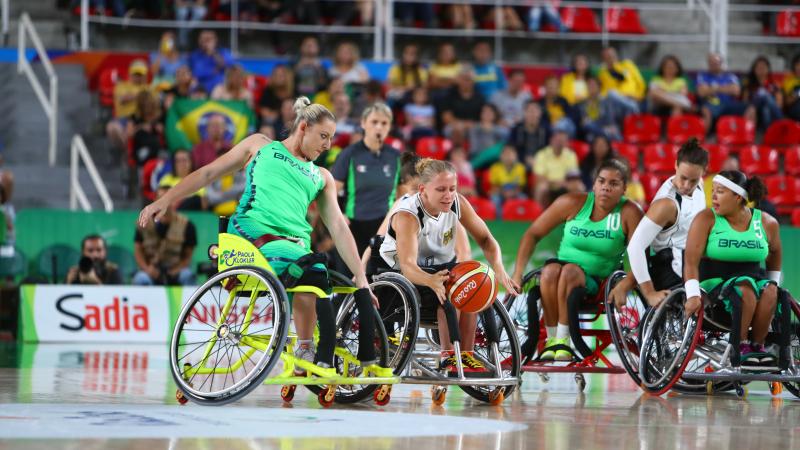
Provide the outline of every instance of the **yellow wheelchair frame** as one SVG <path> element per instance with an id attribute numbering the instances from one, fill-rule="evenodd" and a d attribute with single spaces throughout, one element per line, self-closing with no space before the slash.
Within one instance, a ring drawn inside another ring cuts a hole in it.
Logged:
<path id="1" fill-rule="evenodd" d="M 191 393 L 192 388 L 190 380 L 194 375 L 224 375 L 239 370 L 256 351 L 269 352 L 274 335 L 247 337 L 259 292 L 260 279 L 239 274 L 222 308 L 212 337 L 206 345 L 199 362 L 193 365 L 186 363 L 179 369 L 176 361 L 178 342 L 182 342 L 179 333 L 192 305 L 186 304 L 176 323 L 171 344 L 171 364 L 178 389 L 175 397 L 182 405 L 191 399 L 208 404 L 222 404 L 235 400 L 239 397 L 217 401 L 201 400 Z M 354 373 L 360 367 L 360 376 L 339 375 L 336 368 L 321 367 L 295 356 L 294 351 L 297 341 L 297 335 L 288 332 L 288 323 L 284 326 L 274 326 L 282 336 L 277 336 L 278 348 L 283 347 L 278 356 L 285 366 L 278 375 L 264 379 L 261 384 L 282 385 L 281 396 L 286 403 L 292 400 L 297 385 L 324 386 L 318 393 L 319 403 L 325 407 L 331 406 L 335 399 L 337 385 L 379 385 L 374 394 L 375 401 L 381 405 L 388 403 L 392 384 L 400 383 L 400 377 L 394 376 L 392 369 L 373 365 L 362 367 L 360 362 L 347 348 L 336 346 L 335 353 L 341 363 L 342 374 Z M 328 294 L 317 287 L 301 285 L 286 290 L 277 280 L 275 271 L 257 247 L 242 237 L 227 233 L 219 233 L 219 245 L 210 247 L 208 256 L 217 261 L 219 275 L 239 269 L 256 271 L 272 280 L 274 287 L 286 293 L 310 293 L 322 298 L 329 298 Z M 248 347 L 237 360 L 225 367 L 206 367 L 217 340 L 227 338 L 230 332 L 227 321 L 237 297 L 249 292 L 249 300 L 240 334 L 236 341 L 237 347 Z M 333 286 L 332 294 L 352 294 L 358 289 L 351 285 L 345 286 Z M 281 303 L 279 310 L 284 311 L 283 318 L 288 318 L 287 296 L 278 294 L 274 300 Z M 195 294 L 215 285 L 206 282 Z M 295 369 L 306 371 L 304 376 L 295 375 Z M 265 365 L 267 371 L 275 366 L 273 362 Z M 317 330 L 314 339 L 319 339 Z"/>

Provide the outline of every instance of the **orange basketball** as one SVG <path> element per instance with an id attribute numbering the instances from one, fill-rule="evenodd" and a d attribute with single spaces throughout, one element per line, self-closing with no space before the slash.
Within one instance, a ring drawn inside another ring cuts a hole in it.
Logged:
<path id="1" fill-rule="evenodd" d="M 486 264 L 476 261 L 467 261 L 457 264 L 450 272 L 450 277 L 445 287 L 449 299 L 456 308 L 464 312 L 477 313 L 489 308 L 495 299 L 497 292 L 497 282 L 493 270 Z"/>

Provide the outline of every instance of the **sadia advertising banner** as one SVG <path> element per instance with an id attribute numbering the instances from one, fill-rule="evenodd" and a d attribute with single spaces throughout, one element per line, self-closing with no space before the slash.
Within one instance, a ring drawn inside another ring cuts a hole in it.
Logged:
<path id="1" fill-rule="evenodd" d="M 172 324 L 181 304 L 184 289 L 180 287 L 87 286 L 83 285 L 25 285 L 21 287 L 20 330 L 20 339 L 26 342 L 144 342 L 163 343 L 169 341 Z M 186 290 L 194 291 L 193 287 Z"/>

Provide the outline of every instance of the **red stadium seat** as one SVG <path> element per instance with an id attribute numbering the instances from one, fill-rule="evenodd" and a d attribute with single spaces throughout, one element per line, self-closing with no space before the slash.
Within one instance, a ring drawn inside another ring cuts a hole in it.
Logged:
<path id="1" fill-rule="evenodd" d="M 405 151 L 405 145 L 402 139 L 390 136 L 387 136 L 384 140 L 385 144 L 390 146 L 401 152 Z"/>
<path id="2" fill-rule="evenodd" d="M 661 129 L 661 121 L 659 117 L 649 114 L 633 114 L 625 117 L 623 130 L 623 138 L 625 142 L 642 145 L 660 141 Z"/>
<path id="3" fill-rule="evenodd" d="M 672 143 L 681 145 L 693 137 L 697 138 L 701 143 L 704 139 L 706 134 L 704 124 L 702 120 L 699 116 L 691 115 L 682 115 L 670 117 L 667 123 L 667 140 Z"/>
<path id="4" fill-rule="evenodd" d="M 781 175 L 774 175 L 766 178 L 765 182 L 767 187 L 767 198 L 776 205 L 779 213 L 784 214 L 800 206 L 800 179 Z"/>
<path id="5" fill-rule="evenodd" d="M 782 119 L 772 123 L 767 130 L 763 139 L 763 144 L 771 146 L 788 146 L 800 144 L 800 124 L 790 119 Z"/>
<path id="6" fill-rule="evenodd" d="M 667 177 L 662 175 L 659 175 L 651 173 L 643 173 L 639 177 L 645 192 L 645 197 L 647 202 L 650 203 L 661 186 Z"/>
<path id="7" fill-rule="evenodd" d="M 578 140 L 572 140 L 569 144 L 569 148 L 573 150 L 576 154 L 579 161 L 583 161 L 584 158 L 589 154 L 590 150 L 590 146 L 588 143 Z"/>
<path id="8" fill-rule="evenodd" d="M 800 10 L 786 10 L 778 13 L 776 20 L 776 33 L 778 36 L 793 37 L 800 37 Z"/>
<path id="9" fill-rule="evenodd" d="M 786 150 L 784 154 L 784 171 L 787 175 L 800 176 L 800 146 L 793 146 Z"/>
<path id="10" fill-rule="evenodd" d="M 622 157 L 627 160 L 630 166 L 633 171 L 637 171 L 639 167 L 639 155 L 640 151 L 638 145 L 621 142 L 612 142 L 612 148 Z"/>
<path id="11" fill-rule="evenodd" d="M 416 145 L 416 153 L 423 158 L 431 158 L 440 160 L 444 160 L 449 152 L 452 148 L 452 142 L 448 139 L 440 137 L 424 137 L 419 140 Z"/>
<path id="12" fill-rule="evenodd" d="M 607 30 L 612 33 L 631 34 L 647 34 L 647 31 L 642 24 L 638 11 L 632 8 L 628 8 L 612 7 L 607 10 L 605 15 Z"/>
<path id="13" fill-rule="evenodd" d="M 496 210 L 494 203 L 490 200 L 486 198 L 475 196 L 470 196 L 472 197 L 467 197 L 467 199 L 478 215 L 480 217 L 485 220 L 495 220 L 497 215 Z"/>
<path id="14" fill-rule="evenodd" d="M 717 173 L 720 171 L 723 164 L 730 154 L 730 148 L 726 146 L 722 146 L 718 144 L 704 144 L 703 146 L 709 153 L 709 160 L 708 173 Z"/>
<path id="15" fill-rule="evenodd" d="M 247 88 L 251 93 L 253 97 L 253 105 L 259 105 L 260 100 L 263 90 L 268 84 L 268 80 L 267 76 L 251 74 L 246 77 L 245 84 Z"/>
<path id="16" fill-rule="evenodd" d="M 719 144 L 734 145 L 746 145 L 753 144 L 755 139 L 755 124 L 740 116 L 727 115 L 720 118 L 717 124 L 717 140 Z"/>
<path id="17" fill-rule="evenodd" d="M 586 33 L 600 33 L 602 30 L 593 11 L 589 8 L 583 7 L 563 7 L 560 12 L 562 23 L 573 32 Z"/>
<path id="18" fill-rule="evenodd" d="M 107 107 L 113 107 L 113 95 L 114 87 L 120 78 L 120 71 L 114 67 L 110 67 L 102 70 L 99 76 L 99 88 L 98 86 L 100 105 Z"/>
<path id="19" fill-rule="evenodd" d="M 768 146 L 749 145 L 740 149 L 739 156 L 741 170 L 749 175 L 770 175 L 778 173 L 779 154 L 777 150 Z"/>
<path id="20" fill-rule="evenodd" d="M 798 208 L 793 211 L 791 215 L 791 224 L 796 227 L 800 227 L 800 208 Z"/>
<path id="21" fill-rule="evenodd" d="M 678 145 L 671 144 L 657 143 L 646 146 L 644 150 L 644 167 L 646 172 L 666 173 L 670 173 L 674 172 L 677 153 L 679 149 Z"/>
<path id="22" fill-rule="evenodd" d="M 510 199 L 504 203 L 502 211 L 502 219 L 512 221 L 533 221 L 543 212 L 541 207 L 536 201 L 525 199 Z"/>

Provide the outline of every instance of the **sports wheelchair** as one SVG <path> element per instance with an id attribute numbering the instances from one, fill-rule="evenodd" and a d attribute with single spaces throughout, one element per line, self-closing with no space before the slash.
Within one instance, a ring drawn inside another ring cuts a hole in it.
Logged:
<path id="1" fill-rule="evenodd" d="M 475 338 L 474 355 L 487 369 L 486 377 L 466 377 L 460 358 L 456 358 L 457 376 L 449 376 L 440 370 L 441 347 L 439 339 L 436 309 L 440 303 L 430 288 L 416 286 L 397 271 L 389 269 L 380 261 L 379 250 L 383 237 L 377 236 L 371 240 L 372 256 L 369 262 L 367 272 L 372 290 L 380 302 L 379 313 L 389 341 L 388 366 L 393 368 L 396 375 L 401 375 L 401 383 L 433 385 L 431 393 L 433 403 L 440 406 L 446 401 L 447 386 L 455 385 L 475 399 L 495 405 L 499 404 L 512 393 L 519 383 L 521 357 L 516 333 L 510 317 L 500 301 L 495 300 L 491 307 L 479 314 Z M 456 356 L 461 352 L 461 340 L 455 306 L 448 300 L 443 305 L 451 340 Z M 346 329 L 356 313 L 353 299 L 349 299 L 342 304 L 337 315 L 337 326 Z"/>
<path id="2" fill-rule="evenodd" d="M 297 337 L 290 329 L 290 308 L 287 294 L 301 292 L 316 294 L 323 301 L 330 301 L 327 294 L 317 287 L 299 285 L 286 290 L 258 248 L 245 239 L 226 233 L 228 220 L 221 218 L 218 244 L 209 246 L 209 257 L 217 262 L 219 272 L 211 277 L 190 296 L 181 309 L 172 335 L 170 347 L 170 366 L 177 388 L 176 398 L 182 405 L 189 400 L 206 405 L 222 405 L 240 399 L 261 384 L 282 385 L 281 396 L 287 402 L 292 400 L 297 385 L 303 385 L 316 394 L 321 405 L 327 408 L 335 402 L 356 402 L 372 396 L 380 406 L 389 402 L 391 385 L 400 381 L 387 366 L 389 348 L 385 330 L 371 305 L 369 313 L 375 314 L 375 347 L 379 367 L 371 366 L 363 367 L 355 355 L 358 348 L 359 322 L 353 321 L 338 330 L 334 355 L 334 367 L 326 368 L 296 357 L 294 353 Z M 354 297 L 355 288 L 349 280 L 340 274 L 329 272 L 334 295 L 343 297 L 346 303 Z M 279 361 L 283 361 L 283 369 L 279 374 L 268 377 Z M 295 375 L 295 368 L 306 373 L 301 376 Z M 319 328 L 314 339 L 319 340 Z"/>
<path id="3" fill-rule="evenodd" d="M 747 383 L 754 381 L 765 381 L 769 383 L 771 394 L 778 395 L 785 386 L 796 398 L 800 396 L 800 306 L 785 289 L 779 289 L 778 310 L 773 317 L 765 346 L 777 348 L 777 365 L 773 367 L 742 368 L 739 350 L 741 320 L 741 300 L 732 288 L 725 288 L 711 295 L 702 290 L 703 306 L 694 317 L 685 318 L 684 307 L 686 296 L 683 287 L 675 288 L 642 322 L 642 341 L 639 367 L 642 388 L 651 393 L 659 395 L 670 390 L 683 393 L 711 393 L 734 390 L 736 395 L 743 398 L 748 394 Z M 731 311 L 726 311 L 721 299 L 729 299 Z"/>
<path id="4" fill-rule="evenodd" d="M 626 306 L 617 309 L 610 296 L 611 289 L 625 277 L 625 272 L 620 270 L 614 272 L 602 282 L 596 295 L 567 299 L 570 335 L 574 347 L 572 361 L 558 361 L 542 360 L 534 356 L 542 353 L 547 335 L 542 318 L 543 311 L 541 299 L 540 278 L 542 267 L 526 273 L 522 281 L 522 293 L 518 296 L 507 295 L 503 303 L 513 318 L 516 331 L 523 343 L 521 349 L 523 360 L 521 371 L 538 373 L 543 382 L 548 382 L 550 373 L 574 373 L 577 386 L 582 393 L 586 386 L 585 373 L 608 373 L 615 374 L 628 373 L 638 385 L 640 321 L 648 312 L 647 303 L 636 288 L 628 294 Z M 617 351 L 622 367 L 615 364 L 603 352 L 613 343 Z M 609 329 L 595 329 L 593 325 L 604 313 L 606 317 Z M 584 341 L 584 337 L 595 338 L 596 342 L 593 348 Z"/>

